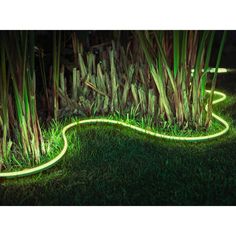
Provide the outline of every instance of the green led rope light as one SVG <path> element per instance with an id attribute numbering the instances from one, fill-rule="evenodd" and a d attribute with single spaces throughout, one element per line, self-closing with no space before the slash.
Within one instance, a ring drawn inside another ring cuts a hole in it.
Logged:
<path id="1" fill-rule="evenodd" d="M 140 128 L 133 125 L 128 124 L 124 122 L 106 119 L 89 119 L 83 120 L 76 122 L 74 122 L 64 127 L 62 131 L 62 136 L 64 141 L 64 145 L 63 148 L 59 154 L 54 158 L 48 162 L 46 163 L 33 168 L 21 170 L 21 171 L 6 172 L 0 173 L 0 177 L 4 178 L 8 178 L 21 177 L 35 174 L 43 171 L 51 167 L 57 163 L 64 155 L 65 154 L 68 147 L 68 142 L 66 136 L 66 132 L 73 127 L 83 124 L 104 123 L 119 125 L 130 128 L 139 132 L 143 133 L 160 138 L 172 140 L 185 141 L 201 141 L 213 139 L 220 136 L 224 135 L 229 129 L 229 124 L 223 119 L 217 115 L 213 113 L 212 112 L 212 116 L 222 124 L 223 124 L 225 128 L 221 131 L 217 133 L 211 135 L 207 135 L 198 137 L 180 137 L 157 133 Z M 218 95 L 221 97 L 213 101 L 213 105 L 221 102 L 225 100 L 226 99 L 226 95 L 225 94 L 221 92 L 215 91 L 214 94 Z M 207 93 L 210 93 L 210 90 L 206 90 Z M 205 109 L 207 110 L 208 106 L 206 105 Z"/>

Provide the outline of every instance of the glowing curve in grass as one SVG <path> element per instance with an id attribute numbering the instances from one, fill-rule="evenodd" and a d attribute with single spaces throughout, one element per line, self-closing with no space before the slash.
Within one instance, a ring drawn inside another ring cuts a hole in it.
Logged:
<path id="1" fill-rule="evenodd" d="M 82 124 L 105 123 L 119 125 L 130 128 L 139 132 L 147 134 L 156 137 L 164 139 L 183 141 L 201 141 L 213 139 L 223 135 L 224 134 L 229 130 L 229 124 L 223 119 L 217 115 L 213 113 L 212 112 L 212 116 L 222 124 L 223 124 L 225 128 L 221 131 L 217 133 L 211 135 L 207 135 L 198 137 L 180 137 L 157 133 L 140 128 L 133 125 L 128 124 L 124 122 L 106 119 L 89 119 L 83 120 L 76 122 L 74 122 L 64 127 L 62 131 L 62 136 L 64 141 L 64 145 L 63 148 L 59 154 L 54 158 L 46 163 L 33 168 L 25 169 L 20 171 L 6 172 L 0 173 L 0 177 L 3 178 L 8 178 L 21 177 L 35 174 L 43 171 L 51 167 L 57 163 L 64 155 L 66 152 L 68 146 L 68 142 L 66 136 L 66 132 L 73 127 Z M 221 102 L 225 100 L 226 99 L 226 95 L 225 94 L 221 92 L 215 91 L 214 94 L 218 95 L 221 97 L 213 101 L 213 105 Z M 206 90 L 206 92 L 210 93 L 210 90 Z M 207 104 L 205 108 L 207 111 Z"/>

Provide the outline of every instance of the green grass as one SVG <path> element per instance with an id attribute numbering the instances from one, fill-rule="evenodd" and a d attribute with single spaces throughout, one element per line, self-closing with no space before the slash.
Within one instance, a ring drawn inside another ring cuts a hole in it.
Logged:
<path id="1" fill-rule="evenodd" d="M 203 129 L 195 130 L 187 128 L 183 130 L 180 126 L 176 125 L 172 125 L 165 121 L 159 124 L 153 125 L 154 123 L 153 118 L 148 115 L 141 119 L 135 115 L 132 112 L 126 116 L 122 116 L 121 114 L 117 113 L 113 115 L 102 117 L 103 116 L 97 117 L 98 116 L 88 118 L 102 118 L 120 121 L 154 132 L 168 135 L 172 136 L 187 137 L 197 137 L 214 134 L 221 131 L 224 127 L 219 121 L 213 120 L 212 124 L 207 130 Z M 62 137 L 62 129 L 67 125 L 73 122 L 79 121 L 78 117 L 74 116 L 71 116 L 57 121 L 53 119 L 48 125 L 42 125 L 42 135 L 44 139 L 44 142 L 46 154 L 42 155 L 40 159 L 40 164 L 44 164 L 59 154 L 64 144 Z M 9 161 L 5 171 L 7 172 L 20 170 L 37 166 L 39 164 L 33 163 L 29 163 L 21 151 L 20 146 L 19 148 L 15 142 L 11 154 L 10 163 Z M 73 143 L 73 139 L 69 144 L 71 146 Z M 217 95 L 213 99 L 218 99 Z M 69 135 L 70 140 L 72 135 Z M 76 147 L 77 149 L 80 147 Z"/>
<path id="2" fill-rule="evenodd" d="M 34 176 L 19 179 L 1 180 L 0 187 L 0 199 L 1 205 L 236 205 L 236 116 L 235 110 L 236 98 L 236 81 L 232 78 L 220 78 L 218 89 L 229 95 L 227 101 L 215 106 L 213 111 L 217 114 L 223 114 L 224 118 L 230 122 L 231 128 L 227 135 L 212 141 L 195 143 L 174 142 L 151 137 L 134 131 L 116 126 L 98 124 L 94 125 L 84 125 L 73 130 L 69 131 L 68 140 L 70 144 L 69 149 L 63 160 L 50 170 Z"/>
<path id="3" fill-rule="evenodd" d="M 56 154 L 60 152 L 62 147 L 63 147 L 63 140 L 61 134 L 61 132 L 67 121 L 66 119 L 65 121 L 61 122 L 57 121 L 59 122 L 52 121 L 47 128 L 45 126 L 42 130 L 42 134 L 45 139 L 45 143 L 46 154 L 43 155 L 40 161 L 40 165 L 41 164 L 45 163 L 53 158 Z M 34 164 L 28 162 L 24 157 L 24 155 L 21 151 L 20 146 L 19 148 L 15 142 L 13 146 L 14 148 L 11 153 L 11 162 L 8 162 L 7 168 L 8 169 L 4 170 L 8 172 L 11 171 L 21 170 L 25 168 L 29 168 L 39 165 L 35 163 L 32 163 Z"/>

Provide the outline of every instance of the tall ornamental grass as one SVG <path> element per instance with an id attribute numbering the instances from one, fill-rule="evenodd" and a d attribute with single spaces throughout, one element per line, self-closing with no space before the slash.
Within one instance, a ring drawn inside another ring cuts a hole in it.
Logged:
<path id="1" fill-rule="evenodd" d="M 44 97 L 46 117 L 51 115 L 57 120 L 66 116 L 75 115 L 79 117 L 107 116 L 114 115 L 123 118 L 139 120 L 147 126 L 164 127 L 178 127 L 182 129 L 196 129 L 207 130 L 211 123 L 212 117 L 212 104 L 220 62 L 227 33 L 223 32 L 218 51 L 214 73 L 211 78 L 209 74 L 215 35 L 215 31 L 135 31 L 127 43 L 121 45 L 120 34 L 113 41 L 94 45 L 89 49 L 83 47 L 75 32 L 71 34 L 58 31 L 52 32 L 52 51 L 46 54 L 51 54 L 52 61 L 46 63 L 44 49 L 36 47 L 35 38 L 35 33 L 31 31 L 9 31 L 0 33 L 0 171 L 13 166 L 30 166 L 40 163 L 41 157 L 45 152 L 44 142 L 39 121 L 36 99 L 36 95 Z M 43 94 L 36 94 L 38 84 L 42 87 Z M 67 51 L 71 50 L 71 56 L 66 59 L 63 51 Z M 206 93 L 206 88 L 209 84 L 211 91 L 210 95 Z M 208 103 L 208 111 L 204 110 Z M 36 76 L 36 67 L 39 71 Z M 93 53 L 95 48 L 98 53 Z M 39 60 L 34 60 L 37 55 Z"/>
<path id="2" fill-rule="evenodd" d="M 1 49 L 0 47 L 1 61 L 0 86 L 1 93 L 0 108 L 0 132 L 2 138 L 0 144 L 0 160 L 2 169 L 8 165 L 25 162 L 29 165 L 33 165 L 40 162 L 40 156 L 45 153 L 44 144 L 38 117 L 36 103 L 36 76 L 35 71 L 34 32 L 20 31 L 13 31 L 9 32 L 1 32 L 0 39 Z M 17 160 L 15 154 L 19 159 Z M 10 152 L 14 149 L 13 153 Z"/>
<path id="3" fill-rule="evenodd" d="M 214 91 L 219 66 L 226 35 L 226 32 L 223 33 L 222 39 L 218 53 L 215 72 L 212 80 L 211 95 L 209 101 L 209 110 L 207 115 L 205 110 L 206 100 L 206 84 L 209 70 L 210 70 L 209 64 L 211 57 L 212 49 L 215 33 L 214 31 L 162 31 L 144 32 L 140 31 L 136 32 L 141 46 L 157 89 L 158 93 L 159 108 L 161 109 L 169 123 L 177 123 L 180 127 L 187 128 L 187 127 L 191 128 L 208 127 L 210 123 L 212 110 L 212 98 Z"/>

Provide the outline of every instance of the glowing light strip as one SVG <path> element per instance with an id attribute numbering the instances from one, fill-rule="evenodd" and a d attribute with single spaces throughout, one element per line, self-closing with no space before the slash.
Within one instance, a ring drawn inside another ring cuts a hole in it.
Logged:
<path id="1" fill-rule="evenodd" d="M 0 173 L 0 177 L 3 178 L 8 178 L 21 177 L 35 174 L 43 171 L 51 167 L 57 163 L 64 155 L 65 154 L 68 147 L 68 144 L 66 136 L 66 132 L 73 127 L 82 124 L 105 123 L 119 125 L 133 129 L 139 132 L 143 133 L 160 138 L 172 140 L 185 141 L 202 141 L 211 139 L 216 138 L 223 135 L 224 134 L 229 130 L 229 124 L 223 119 L 217 115 L 213 113 L 212 112 L 212 116 L 222 124 L 223 124 L 225 128 L 221 131 L 217 133 L 211 135 L 207 135 L 198 137 L 180 137 L 163 134 L 161 134 L 146 130 L 142 128 L 119 121 L 106 119 L 91 119 L 83 120 L 76 122 L 74 122 L 64 127 L 62 131 L 62 136 L 64 141 L 64 145 L 62 151 L 54 158 L 48 162 L 46 163 L 33 168 L 25 169 L 20 171 L 6 172 Z M 213 105 L 221 102 L 225 100 L 227 96 L 223 93 L 216 91 L 213 93 L 222 97 L 213 101 Z M 208 109 L 207 104 L 205 107 L 206 111 Z M 210 93 L 210 90 L 206 90 L 206 92 Z"/>
<path id="2" fill-rule="evenodd" d="M 233 69 L 220 68 L 219 67 L 217 72 L 218 74 L 221 73 L 226 73 L 230 71 L 233 71 Z M 216 69 L 217 68 L 210 68 L 209 73 L 215 73 Z M 194 71 L 194 69 L 191 69 L 192 74 Z M 204 69 L 202 69 L 202 72 L 204 72 Z"/>

